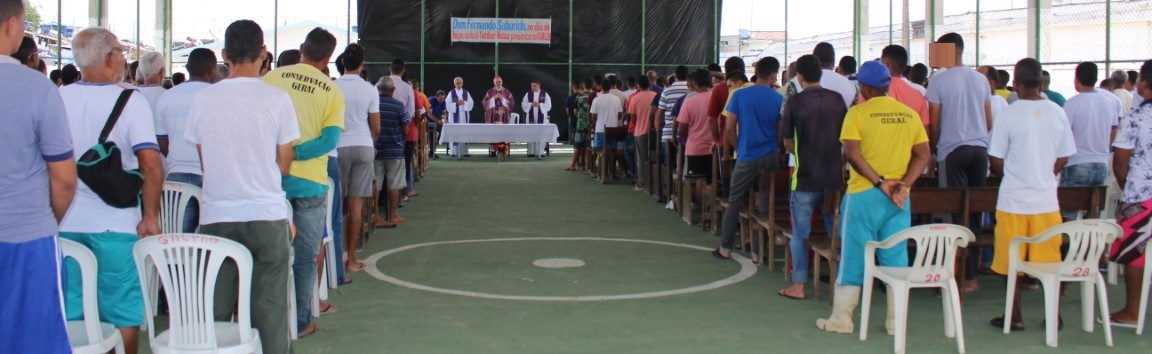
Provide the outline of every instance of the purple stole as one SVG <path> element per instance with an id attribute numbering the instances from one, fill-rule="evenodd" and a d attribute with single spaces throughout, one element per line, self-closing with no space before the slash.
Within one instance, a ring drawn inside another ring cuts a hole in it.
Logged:
<path id="1" fill-rule="evenodd" d="M 538 113 L 541 109 L 538 107 L 531 107 L 528 113 L 528 122 L 531 123 L 543 122 L 544 118 L 542 113 Z M 532 103 L 534 102 L 543 104 L 548 98 L 546 91 L 541 90 L 538 97 L 530 97 L 529 102 Z M 530 95 L 534 95 L 536 92 L 530 92 Z"/>
<path id="2" fill-rule="evenodd" d="M 466 121 L 461 121 L 460 119 L 461 113 L 463 113 L 466 120 L 470 112 L 461 112 L 463 110 L 463 106 L 458 106 L 453 114 L 453 123 L 469 123 Z M 450 96 L 451 100 L 451 104 L 455 105 L 458 100 L 460 99 L 456 89 L 452 89 Z M 470 97 L 466 89 L 461 89 L 466 97 Z"/>

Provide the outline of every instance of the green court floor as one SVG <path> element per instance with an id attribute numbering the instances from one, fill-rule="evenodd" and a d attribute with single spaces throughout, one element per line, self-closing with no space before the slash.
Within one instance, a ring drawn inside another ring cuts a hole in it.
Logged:
<path id="1" fill-rule="evenodd" d="M 685 223 L 653 199 L 623 184 L 601 185 L 582 173 L 563 171 L 571 155 L 558 153 L 539 161 L 515 152 L 509 162 L 499 163 L 482 153 L 482 145 L 473 145 L 474 158 L 435 160 L 417 188 L 421 194 L 399 211 L 409 221 L 395 229 L 377 231 L 361 254 L 371 271 L 351 273 L 354 282 L 332 292 L 331 301 L 339 310 L 314 320 L 322 329 L 315 335 L 294 342 L 296 353 L 889 353 L 894 342 L 883 331 L 884 295 L 876 294 L 869 340 L 860 342 L 857 335 L 827 334 L 816 329 L 814 321 L 830 312 L 824 285 L 820 301 L 786 299 L 774 293 L 787 285 L 778 266 L 775 272 L 714 259 L 707 251 L 719 245 L 719 238 Z M 1135 336 L 1133 329 L 1114 329 L 1116 348 L 1106 348 L 1102 330 L 1087 334 L 1079 329 L 1081 314 L 1077 286 L 1071 286 L 1064 301 L 1066 327 L 1060 334 L 1060 348 L 1046 348 L 1041 323 L 1042 293 L 1034 291 L 1025 292 L 1027 330 L 1006 336 L 986 322 L 1003 309 L 1003 281 L 985 276 L 981 291 L 965 297 L 963 316 L 968 353 L 1041 353 L 1148 352 L 1150 336 Z M 913 291 L 907 347 L 909 353 L 956 353 L 955 341 L 943 336 L 941 300 L 931 291 Z M 533 263 L 550 258 L 576 259 L 585 265 L 571 268 L 543 268 Z M 1111 305 L 1117 308 L 1122 287 L 1111 286 Z"/>

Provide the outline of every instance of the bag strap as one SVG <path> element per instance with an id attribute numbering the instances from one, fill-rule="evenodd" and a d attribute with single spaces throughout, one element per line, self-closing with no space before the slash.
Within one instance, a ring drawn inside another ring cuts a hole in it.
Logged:
<path id="1" fill-rule="evenodd" d="M 125 89 L 120 94 L 108 119 L 101 132 L 98 140 L 98 144 L 102 144 L 105 143 L 111 131 L 117 122 L 123 110 L 132 94 L 135 90 L 133 89 Z"/>

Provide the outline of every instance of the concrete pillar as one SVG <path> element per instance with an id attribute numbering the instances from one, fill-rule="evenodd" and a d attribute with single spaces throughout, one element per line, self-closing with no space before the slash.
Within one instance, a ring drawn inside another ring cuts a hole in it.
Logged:
<path id="1" fill-rule="evenodd" d="M 902 39 L 901 44 L 905 49 L 909 51 L 911 50 L 910 45 L 911 34 L 910 31 L 911 26 L 909 13 L 910 9 L 909 0 L 902 0 L 902 4 L 903 8 L 902 16 L 901 37 Z"/>
<path id="2" fill-rule="evenodd" d="M 1027 46 L 1028 50 L 1027 55 L 1032 58 L 1043 61 L 1050 50 L 1051 46 L 1048 42 L 1050 37 L 1041 35 L 1050 25 L 1051 0 L 1030 0 L 1028 3 L 1027 16 Z"/>
<path id="3" fill-rule="evenodd" d="M 943 0 L 925 0 L 925 12 L 926 10 L 924 25 L 925 43 L 932 43 L 943 33 L 938 33 L 938 23 L 943 20 Z M 924 58 L 929 58 L 929 45 L 924 45 Z"/>
<path id="4" fill-rule="evenodd" d="M 172 17 L 171 0 L 155 0 L 156 6 L 155 23 L 154 32 L 152 36 L 153 43 L 159 52 L 166 57 L 165 72 L 167 76 L 171 76 L 172 72 L 171 64 L 172 60 L 171 56 L 172 50 Z"/>
<path id="5" fill-rule="evenodd" d="M 863 62 L 862 58 L 866 53 L 870 53 L 870 48 L 871 42 L 870 38 L 869 17 L 869 0 L 855 0 L 854 15 L 853 42 L 853 55 L 857 60 L 858 64 Z"/>
<path id="6" fill-rule="evenodd" d="M 88 27 L 96 27 L 107 26 L 109 23 L 108 19 L 109 15 L 108 6 L 107 2 L 103 0 L 88 0 L 89 16 Z"/>

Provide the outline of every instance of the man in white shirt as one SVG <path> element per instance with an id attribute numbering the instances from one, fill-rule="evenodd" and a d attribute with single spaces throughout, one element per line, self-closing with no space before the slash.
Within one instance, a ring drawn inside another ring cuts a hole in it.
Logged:
<path id="1" fill-rule="evenodd" d="M 78 242 L 90 248 L 97 255 L 98 267 L 97 279 L 102 296 L 98 298 L 101 320 L 119 328 L 127 353 L 134 354 L 138 343 L 138 332 L 144 316 L 142 293 L 134 264 L 124 261 L 132 258 L 132 248 L 139 238 L 159 234 L 159 208 L 163 177 L 163 162 L 156 140 L 152 111 L 143 95 L 132 93 L 106 141 L 115 143 L 121 151 L 121 163 L 125 170 L 139 170 L 143 177 L 142 206 L 119 208 L 109 205 L 97 195 L 87 183 L 79 183 L 74 201 L 60 227 L 60 237 Z M 126 88 L 120 84 L 124 76 L 125 59 L 118 38 L 106 29 L 94 27 L 82 30 L 74 36 L 73 49 L 77 65 L 81 69 L 83 81 L 59 89 L 66 109 L 76 156 L 81 156 L 96 143 L 119 97 Z M 66 306 L 71 319 L 81 318 L 80 277 L 69 277 L 66 286 Z M 68 274 L 77 274 L 78 269 L 70 263 Z"/>
<path id="2" fill-rule="evenodd" d="M 470 113 L 474 107 L 474 100 L 466 89 L 464 89 L 464 83 L 462 77 L 457 77 L 453 79 L 454 88 L 448 92 L 446 108 L 448 118 L 445 124 L 466 124 L 470 123 Z M 450 143 L 448 155 L 460 158 L 465 157 L 470 157 L 468 150 L 467 143 Z"/>
<path id="3" fill-rule="evenodd" d="M 997 197 L 993 271 L 1001 275 L 1016 276 L 1008 273 L 1009 245 L 1012 239 L 1019 237 L 1034 237 L 1044 231 L 1061 223 L 1057 196 L 1058 182 L 1056 174 L 1064 168 L 1069 156 L 1076 152 L 1076 146 L 1069 123 L 1062 109 L 1055 103 L 1040 96 L 1042 66 L 1036 59 L 1024 58 L 1017 63 L 1014 70 L 1014 85 L 1020 99 L 1002 113 L 1002 119 L 997 119 L 988 151 L 993 172 L 1004 177 Z M 1027 254 L 1027 261 L 1049 263 L 1061 261 L 1060 238 L 1054 238 L 1048 242 L 1023 246 L 1021 252 Z M 1017 278 L 1010 320 L 1000 317 L 992 319 L 991 324 L 997 327 L 1008 327 L 1014 330 L 1024 330 L 1020 307 L 1022 277 Z M 1050 327 L 1058 324 L 1049 322 Z M 1057 321 L 1049 317 L 1048 321 Z"/>
<path id="4" fill-rule="evenodd" d="M 196 147 L 184 137 L 188 114 L 194 96 L 203 89 L 210 86 L 215 77 L 217 58 L 213 51 L 205 48 L 196 48 L 189 54 L 186 68 L 191 76 L 190 80 L 165 92 L 154 107 L 156 133 L 160 151 L 166 155 L 166 180 L 202 187 L 202 168 Z M 189 204 L 186 210 L 182 232 L 193 233 L 199 224 L 199 202 Z"/>
<path id="5" fill-rule="evenodd" d="M 813 50 L 813 54 L 820 60 L 823 72 L 820 84 L 821 87 L 835 91 L 839 93 L 843 96 L 846 106 L 850 107 L 855 103 L 858 93 L 858 89 L 856 85 L 846 77 L 833 70 L 836 66 L 836 56 L 834 47 L 830 43 L 822 42 L 817 44 Z M 802 90 L 797 86 L 797 94 Z"/>
<path id="6" fill-rule="evenodd" d="M 1137 83 L 1139 75 L 1138 71 L 1131 70 L 1126 72 L 1127 76 L 1127 80 L 1124 84 L 1124 89 L 1129 90 L 1133 98 L 1131 107 L 1131 111 L 1134 111 L 1143 103 L 1144 99 L 1138 91 L 1137 87 Z M 1130 112 L 1125 112 L 1126 114 Z"/>
<path id="7" fill-rule="evenodd" d="M 552 100 L 548 93 L 542 90 L 538 80 L 531 81 L 531 90 L 525 94 L 521 103 L 521 107 L 525 113 L 527 124 L 549 124 L 548 113 L 552 106 Z M 528 155 L 540 158 L 545 154 L 546 143 L 536 142 L 528 142 Z"/>
<path id="8" fill-rule="evenodd" d="M 335 81 L 345 97 L 344 130 L 338 142 L 340 181 L 342 198 L 347 208 L 347 219 L 343 243 L 347 256 L 346 261 L 349 271 L 363 270 L 364 265 L 356 259 L 356 250 L 362 229 L 362 210 L 366 198 L 370 198 L 373 193 L 375 142 L 380 133 L 379 95 L 375 87 L 359 76 L 364 68 L 365 57 L 364 48 L 357 44 L 350 44 L 343 53 L 343 62 L 346 69 L 345 74 Z"/>
<path id="9" fill-rule="evenodd" d="M 140 58 L 139 64 L 134 75 L 138 91 L 143 94 L 154 111 L 159 99 L 167 90 L 161 85 L 165 75 L 165 60 L 164 55 L 158 52 L 151 51 L 146 53 Z"/>
<path id="10" fill-rule="evenodd" d="M 1131 92 L 1131 90 L 1127 88 L 1128 74 L 1121 70 L 1116 70 L 1111 74 L 1110 78 L 1114 83 L 1115 87 L 1112 91 L 1115 96 L 1119 98 L 1122 104 L 1122 113 L 1128 113 L 1133 105 L 1134 96 Z"/>
<path id="11" fill-rule="evenodd" d="M 977 72 L 984 75 L 988 80 L 990 88 L 993 88 L 991 94 L 990 111 L 993 125 L 999 112 L 1007 108 L 1009 104 L 1006 99 L 995 94 L 994 89 L 996 86 L 999 79 L 997 70 L 995 67 L 986 65 L 977 68 Z"/>
<path id="12" fill-rule="evenodd" d="M 618 97 L 610 93 L 612 83 L 612 79 L 602 79 L 602 90 L 593 101 L 589 111 L 590 119 L 595 125 L 594 148 L 599 148 L 602 158 L 601 168 L 603 172 L 601 182 L 606 183 L 615 178 L 615 162 L 618 148 L 622 148 L 623 141 L 609 140 L 606 135 L 607 129 L 619 127 L 622 121 L 623 105 Z"/>
<path id="13" fill-rule="evenodd" d="M 204 175 L 202 226 L 200 232 L 233 240 L 245 245 L 252 254 L 251 316 L 253 325 L 259 332 L 262 347 L 270 353 L 290 353 L 289 328 L 288 299 L 289 255 L 291 251 L 287 199 L 280 180 L 288 174 L 294 155 L 293 142 L 300 137 L 296 112 L 291 99 L 285 92 L 258 79 L 264 53 L 262 29 L 252 20 L 240 20 L 231 24 L 225 32 L 224 60 L 230 64 L 230 76 L 216 84 L 201 90 L 196 96 L 189 111 L 185 137 L 196 146 L 201 155 Z M 235 264 L 227 262 L 221 268 L 216 285 L 214 314 L 217 320 L 228 320 L 234 311 L 236 300 L 237 273 Z"/>
<path id="14" fill-rule="evenodd" d="M 1119 119 L 1122 115 L 1122 107 L 1111 94 L 1095 88 L 1098 70 L 1097 65 L 1091 62 L 1083 62 L 1078 65 L 1075 72 L 1074 86 L 1078 94 L 1067 100 L 1064 110 L 1074 138 L 1077 152 L 1070 157 L 1061 175 L 1060 186 L 1095 186 L 1104 185 L 1109 173 L 1110 148 Z M 1075 219 L 1079 211 L 1065 211 L 1063 215 L 1065 220 Z"/>

